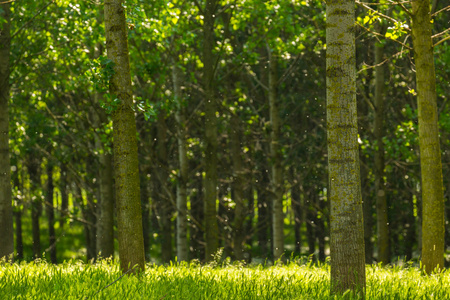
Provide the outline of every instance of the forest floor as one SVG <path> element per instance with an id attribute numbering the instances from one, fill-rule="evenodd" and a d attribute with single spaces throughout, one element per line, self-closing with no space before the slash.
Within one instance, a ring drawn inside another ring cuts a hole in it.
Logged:
<path id="1" fill-rule="evenodd" d="M 330 296 L 329 267 L 327 263 L 316 265 L 298 261 L 279 266 L 265 266 L 261 265 L 247 266 L 237 263 L 224 262 L 205 265 L 197 263 L 184 263 L 161 266 L 148 264 L 145 273 L 138 276 L 122 276 L 117 261 L 106 260 L 92 264 L 87 264 L 80 261 L 71 261 L 56 265 L 40 260 L 29 263 L 0 263 L 0 299 L 154 299 L 159 300 L 166 299 L 246 299 L 278 299 L 282 300 L 295 299 L 343 299 L 342 296 Z M 366 271 L 367 282 L 366 299 L 450 299 L 450 271 L 446 270 L 430 276 L 424 276 L 417 267 L 407 264 L 403 267 L 397 266 L 385 267 L 375 266 L 367 266 Z M 358 299 L 347 294 L 347 299 Z"/>

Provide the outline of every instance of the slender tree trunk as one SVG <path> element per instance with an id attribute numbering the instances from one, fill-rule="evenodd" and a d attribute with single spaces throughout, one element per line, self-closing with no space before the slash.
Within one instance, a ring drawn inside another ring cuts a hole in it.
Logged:
<path id="1" fill-rule="evenodd" d="M 53 264 L 57 264 L 56 237 L 55 229 L 54 224 L 55 224 L 54 209 L 54 199 L 53 194 L 54 190 L 53 177 L 53 167 L 51 163 L 47 162 L 47 180 L 46 203 L 46 211 L 48 222 L 49 242 L 50 260 Z"/>
<path id="2" fill-rule="evenodd" d="M 422 184 L 423 215 L 422 246 L 422 264 L 426 273 L 429 274 L 437 268 L 442 269 L 444 264 L 444 201 L 441 157 L 439 137 L 435 70 L 431 35 L 430 0 L 413 0 L 412 5 L 412 32 L 416 73 L 417 100 L 418 104 L 419 134 L 420 157 Z"/>
<path id="3" fill-rule="evenodd" d="M 100 200 L 98 204 L 99 212 L 98 211 L 99 217 L 97 221 L 97 254 L 105 258 L 114 257 L 114 205 L 113 182 L 112 154 L 103 152 L 99 156 L 100 170 L 99 168 L 100 184 Z M 101 148 L 101 145 L 97 145 Z"/>
<path id="4" fill-rule="evenodd" d="M 18 261 L 24 259 L 23 246 L 23 241 L 22 218 L 22 212 L 23 200 L 22 198 L 23 194 L 20 194 L 20 197 L 16 197 L 15 201 L 16 205 L 13 214 L 14 214 L 15 224 L 16 252 Z M 20 183 L 23 181 L 23 171 L 19 179 L 19 168 L 18 168 L 13 177 L 14 188 L 17 188 L 17 190 L 23 192 L 23 184 Z"/>
<path id="5" fill-rule="evenodd" d="M 107 54 L 114 64 L 115 73 L 110 80 L 110 94 L 121 100 L 113 114 L 114 163 L 116 194 L 117 224 L 118 230 L 119 254 L 122 272 L 126 273 L 137 266 L 140 271 L 145 271 L 145 259 L 143 238 L 141 205 L 136 133 L 136 127 L 133 104 L 127 35 L 127 28 L 123 0 L 111 0 L 105 2 L 104 9 Z"/>
<path id="6" fill-rule="evenodd" d="M 271 220 L 270 213 L 270 208 L 269 197 L 267 189 L 270 185 L 270 181 L 266 164 L 266 162 L 262 156 L 262 153 L 257 153 L 257 158 L 256 158 L 260 175 L 258 179 L 257 198 L 257 230 L 258 244 L 260 248 L 262 258 L 263 257 L 269 257 L 269 249 L 268 245 L 270 233 Z"/>
<path id="7" fill-rule="evenodd" d="M 316 196 L 314 190 L 315 189 L 311 189 L 307 195 L 307 200 L 305 200 L 307 207 L 306 217 L 307 221 L 306 227 L 306 231 L 308 246 L 308 255 L 312 257 L 313 260 L 315 260 L 315 255 L 314 257 L 315 252 L 316 236 L 315 232 L 317 231 L 315 230 L 316 224 L 316 216 L 317 214 L 315 206 L 316 202 Z"/>
<path id="8" fill-rule="evenodd" d="M 154 189 L 153 197 L 156 201 L 159 207 L 159 222 L 161 230 L 161 253 L 162 261 L 166 263 L 170 262 L 173 256 L 172 253 L 172 226 L 171 218 L 173 211 L 173 207 L 170 201 L 171 196 L 170 193 L 170 189 L 168 186 L 168 174 L 167 170 L 168 162 L 166 142 L 167 136 L 167 126 L 165 120 L 165 113 L 163 110 L 158 117 L 157 124 L 156 155 L 158 164 L 154 171 L 157 176 L 156 181 L 156 185 Z"/>
<path id="9" fill-rule="evenodd" d="M 181 87 L 182 83 L 182 73 L 175 61 L 172 70 L 172 76 L 174 88 L 174 93 L 177 104 L 176 118 L 177 124 L 178 155 L 179 165 L 179 171 L 177 185 L 177 198 L 176 202 L 177 208 L 177 255 L 178 261 L 188 261 L 188 249 L 187 230 L 188 226 L 187 219 L 187 193 L 188 171 L 188 163 L 186 143 L 186 121 L 184 104 L 182 91 Z"/>
<path id="10" fill-rule="evenodd" d="M 283 194 L 283 177 L 281 161 L 280 132 L 280 120 L 277 95 L 277 83 L 278 79 L 277 72 L 277 56 L 269 50 L 269 94 L 270 116 L 271 127 L 270 142 L 271 165 L 272 169 L 272 184 L 271 182 L 273 201 L 272 199 L 273 237 L 274 260 L 280 259 L 284 253 L 284 231 Z"/>
<path id="11" fill-rule="evenodd" d="M 150 224 L 151 220 L 150 219 L 151 206 L 150 201 L 148 183 L 147 176 L 147 166 L 146 168 L 142 162 L 139 166 L 140 170 L 140 178 L 141 176 L 140 184 L 142 215 L 143 236 L 144 244 L 144 249 L 146 260 L 149 261 L 150 259 L 150 248 L 151 244 L 150 231 L 151 233 Z M 141 137 L 142 139 L 142 134 Z"/>
<path id="12" fill-rule="evenodd" d="M 28 169 L 30 182 L 30 188 L 31 210 L 32 231 L 33 249 L 33 258 L 40 258 L 42 253 L 41 251 L 40 228 L 40 218 L 42 211 L 42 205 L 40 195 L 36 190 L 41 186 L 39 170 L 39 164 L 36 158 L 29 157 L 28 165 Z"/>
<path id="13" fill-rule="evenodd" d="M 340 294 L 349 289 L 359 293 L 365 293 L 365 268 L 364 235 L 358 146 L 357 137 L 358 133 L 357 122 L 355 52 L 355 0 L 343 0 L 341 1 L 328 1 L 326 9 L 327 69 L 327 121 L 329 186 L 330 190 L 331 230 L 330 250 L 331 254 L 331 285 L 332 293 Z"/>
<path id="14" fill-rule="evenodd" d="M 203 172 L 199 169 L 198 174 L 195 175 L 193 192 L 190 198 L 191 208 L 191 215 L 192 221 L 190 229 L 191 236 L 190 245 L 190 250 L 192 258 L 203 259 L 205 256 L 205 249 L 204 230 L 202 226 L 204 223 L 204 207 L 202 195 L 203 184 L 201 173 Z"/>
<path id="15" fill-rule="evenodd" d="M 9 84 L 10 72 L 10 48 L 11 44 L 10 27 L 10 3 L 6 2 L 0 4 L 0 19 L 5 20 L 0 25 L 0 178 L 0 258 L 7 257 L 13 260 L 14 248 L 13 223 L 13 214 L 11 197 L 10 169 L 9 148 L 9 112 L 8 105 L 10 97 L 10 88 Z"/>
<path id="16" fill-rule="evenodd" d="M 63 230 L 66 219 L 66 217 L 68 213 L 68 203 L 67 182 L 67 167 L 65 163 L 61 161 L 60 168 L 60 182 L 59 187 L 61 194 L 61 207 L 60 224 L 60 228 Z"/>
<path id="17" fill-rule="evenodd" d="M 300 188 L 300 184 L 296 178 L 292 184 L 291 191 L 291 195 L 292 209 L 294 213 L 294 223 L 295 245 L 295 254 L 301 255 L 302 240 L 301 233 L 301 227 L 303 222 L 302 211 L 302 203 Z M 292 171 L 291 177 L 295 179 L 295 171 Z M 294 168 L 291 169 L 294 170 Z"/>
<path id="18" fill-rule="evenodd" d="M 378 244 L 378 262 L 384 264 L 390 263 L 390 254 L 388 216 L 388 210 L 386 198 L 386 190 L 384 178 L 384 170 L 385 166 L 383 136 L 385 135 L 384 124 L 385 113 L 384 108 L 384 98 L 385 80 L 384 76 L 385 68 L 382 62 L 384 58 L 384 45 L 380 43 L 375 43 L 375 47 L 374 51 L 375 55 L 375 83 L 375 97 L 374 102 L 375 106 L 374 129 L 373 129 L 375 140 L 375 162 L 374 167 L 375 185 L 376 201 Z"/>
<path id="19" fill-rule="evenodd" d="M 318 256 L 318 260 L 322 262 L 325 262 L 326 257 L 325 252 L 326 243 L 325 238 L 326 234 L 326 230 L 325 226 L 326 218 L 325 212 L 327 204 L 325 200 L 323 199 L 318 199 L 318 206 L 321 214 L 319 219 L 319 217 L 316 218 L 317 221 L 316 224 L 317 225 L 316 230 L 316 234 L 318 241 L 318 249 L 319 251 Z"/>
<path id="20" fill-rule="evenodd" d="M 205 259 L 208 261 L 212 259 L 212 255 L 217 251 L 219 244 L 218 233 L 219 233 L 217 221 L 217 141 L 217 121 L 216 114 L 217 106 L 214 94 L 214 88 L 213 84 L 214 76 L 214 62 L 213 49 L 215 44 L 214 37 L 214 31 L 215 13 L 217 4 L 217 0 L 206 0 L 206 6 L 204 10 L 203 29 L 204 38 L 203 53 L 203 77 L 206 100 L 204 105 L 205 107 L 205 149 L 204 158 L 205 178 L 204 182 L 205 194 L 204 200 L 205 228 L 205 240 L 206 244 L 205 251 Z"/>
<path id="21" fill-rule="evenodd" d="M 373 224 L 372 211 L 372 204 L 370 192 L 370 184 L 368 176 L 368 170 L 367 166 L 361 165 L 361 181 L 362 191 L 363 207 L 364 229 L 365 258 L 366 264 L 373 264 L 373 244 L 371 240 L 373 236 L 373 232 L 372 228 Z M 359 156 L 362 162 L 364 159 L 362 155 Z"/>
<path id="22" fill-rule="evenodd" d="M 96 92 L 94 96 L 94 104 L 92 107 L 92 114 L 93 126 L 95 130 L 95 147 L 98 154 L 99 166 L 98 172 L 99 180 L 99 195 L 97 205 L 97 211 L 98 215 L 96 232 L 97 232 L 96 246 L 97 256 L 105 258 L 114 257 L 114 201 L 113 158 L 108 149 L 108 142 L 103 142 L 101 136 L 107 134 L 101 131 L 102 126 L 109 121 L 106 114 L 102 109 L 99 104 L 104 95 L 102 92 Z M 104 46 L 98 42 L 95 46 L 94 53 L 95 58 L 99 58 L 104 53 Z M 99 24 L 103 23 L 103 11 L 98 11 L 97 20 Z"/>
<path id="23" fill-rule="evenodd" d="M 236 260 L 244 260 L 244 244 L 245 236 L 244 223 L 246 214 L 244 200 L 244 182 L 245 182 L 242 158 L 241 141 L 242 133 L 240 127 L 240 120 L 238 115 L 234 114 L 231 116 L 230 135 L 231 150 L 230 154 L 232 159 L 233 173 L 233 180 L 232 184 L 233 194 L 233 200 L 235 203 L 233 229 L 233 250 Z"/>

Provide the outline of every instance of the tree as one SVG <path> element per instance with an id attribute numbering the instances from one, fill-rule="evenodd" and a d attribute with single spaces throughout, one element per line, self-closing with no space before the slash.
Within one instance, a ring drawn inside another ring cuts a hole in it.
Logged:
<path id="1" fill-rule="evenodd" d="M 388 207 L 386 197 L 386 190 L 384 176 L 385 161 L 384 152 L 385 150 L 383 142 L 384 132 L 384 120 L 385 116 L 384 103 L 385 78 L 384 74 L 385 70 L 385 66 L 383 62 L 384 58 L 384 43 L 375 43 L 374 49 L 375 57 L 375 89 L 374 102 L 375 106 L 374 127 L 373 131 L 376 145 L 374 167 L 375 184 L 377 219 L 378 249 L 378 262 L 386 264 L 390 263 L 389 241 L 389 230 L 387 214 Z M 384 34 L 384 26 L 380 26 L 381 34 Z"/>
<path id="2" fill-rule="evenodd" d="M 204 159 L 205 177 L 204 182 L 205 194 L 204 198 L 205 218 L 205 243 L 206 241 L 205 256 L 206 260 L 211 260 L 213 254 L 217 251 L 219 244 L 218 236 L 217 211 L 217 150 L 218 146 L 217 135 L 217 119 L 216 114 L 217 106 L 214 94 L 214 87 L 213 83 L 214 77 L 214 68 L 215 62 L 213 53 L 214 45 L 214 27 L 217 4 L 217 0 L 206 0 L 206 3 L 203 14 L 203 43 L 204 41 L 203 50 L 203 79 L 205 95 L 204 109 L 205 111 L 205 155 Z"/>
<path id="3" fill-rule="evenodd" d="M 341 0 L 339 1 L 327 1 L 326 14 L 326 27 L 327 53 L 326 58 L 327 96 L 328 163 L 331 215 L 330 244 L 331 266 L 331 288 L 333 293 L 342 293 L 348 289 L 358 292 L 364 292 L 365 286 L 365 265 L 363 220 L 361 196 L 358 143 L 357 138 L 358 133 L 357 122 L 356 95 L 355 40 L 355 0 Z"/>
<path id="4" fill-rule="evenodd" d="M 188 225 L 187 220 L 187 193 L 188 171 L 188 163 L 186 141 L 186 120 L 182 89 L 182 73 L 175 60 L 172 70 L 172 78 L 174 89 L 174 94 L 177 104 L 176 118 L 177 124 L 178 155 L 179 167 L 179 171 L 177 185 L 177 198 L 176 202 L 177 210 L 177 255 L 178 261 L 188 261 L 188 252 L 187 229 Z"/>
<path id="5" fill-rule="evenodd" d="M 426 273 L 430 274 L 434 270 L 443 268 L 444 258 L 444 198 L 441 157 L 439 137 L 436 86 L 436 78 L 431 33 L 430 4 L 429 0 L 414 0 L 412 4 L 412 32 L 414 55 L 416 70 L 416 80 L 419 124 L 419 138 L 423 209 L 422 216 L 422 263 Z"/>
<path id="6" fill-rule="evenodd" d="M 137 151 L 136 128 L 133 105 L 127 34 L 127 26 L 125 16 L 125 10 L 122 0 L 105 1 L 104 11 L 107 55 L 114 65 L 114 72 L 110 80 L 110 93 L 112 99 L 117 99 L 110 105 L 116 104 L 113 114 L 114 164 L 116 195 L 117 222 L 118 230 L 119 254 L 122 272 L 126 273 L 137 266 L 140 272 L 145 270 L 145 262 L 140 195 L 139 172 Z"/>
<path id="7" fill-rule="evenodd" d="M 280 122 L 278 98 L 277 91 L 278 79 L 277 72 L 278 64 L 277 62 L 278 58 L 276 53 L 272 49 L 268 49 L 269 61 L 269 74 L 268 79 L 269 85 L 268 94 L 270 110 L 270 121 L 271 125 L 270 138 L 270 159 L 272 170 L 271 174 L 272 178 L 272 210 L 273 242 L 274 260 L 280 259 L 284 253 L 284 225 L 283 202 L 283 175 L 281 162 L 282 158 L 280 140 Z"/>
<path id="8" fill-rule="evenodd" d="M 12 256 L 14 252 L 13 221 L 13 215 L 11 193 L 9 147 L 9 114 L 8 105 L 10 97 L 10 49 L 11 45 L 10 24 L 10 2 L 5 2 L 0 5 L 0 175 L 1 173 L 0 185 L 0 258 L 2 258 Z"/>

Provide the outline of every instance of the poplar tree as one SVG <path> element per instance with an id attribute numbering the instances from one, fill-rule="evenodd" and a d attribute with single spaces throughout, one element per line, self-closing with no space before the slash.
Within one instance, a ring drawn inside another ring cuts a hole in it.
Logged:
<path id="1" fill-rule="evenodd" d="M 355 18 L 355 0 L 328 0 L 326 10 L 326 37 L 327 43 L 326 66 L 327 106 L 328 169 L 329 173 L 330 203 L 331 213 L 330 224 L 331 285 L 332 293 L 342 293 L 348 289 L 358 292 L 364 292 L 365 286 L 365 267 L 363 219 L 359 161 L 356 95 L 355 38 L 354 34 Z"/>
<path id="2" fill-rule="evenodd" d="M 145 262 L 140 194 L 138 159 L 135 116 L 133 108 L 133 97 L 132 93 L 126 21 L 123 0 L 111 0 L 105 2 L 104 9 L 107 55 L 114 65 L 114 72 L 110 80 L 110 94 L 113 101 L 112 105 L 117 105 L 113 113 L 114 166 L 115 177 L 117 221 L 120 263 L 122 272 L 126 273 L 133 269 L 133 274 L 138 268 L 142 273 L 145 268 Z"/>
<path id="3" fill-rule="evenodd" d="M 420 159 L 422 184 L 422 219 L 422 263 L 426 273 L 430 273 L 437 268 L 443 268 L 444 260 L 444 200 L 441 155 L 439 137 L 435 69 L 433 53 L 433 47 L 431 35 L 430 4 L 429 0 L 413 0 L 412 5 L 412 32 L 414 55 L 416 70 L 416 79 L 418 110 Z"/>

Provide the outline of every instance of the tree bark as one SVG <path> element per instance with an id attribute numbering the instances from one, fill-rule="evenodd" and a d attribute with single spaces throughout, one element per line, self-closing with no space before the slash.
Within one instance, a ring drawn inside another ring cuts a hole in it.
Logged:
<path id="1" fill-rule="evenodd" d="M 0 24 L 0 114 L 0 203 L 0 258 L 6 257 L 12 260 L 14 259 L 13 215 L 11 194 L 9 146 L 9 110 L 8 108 L 10 96 L 10 87 L 9 83 L 10 73 L 10 49 L 11 45 L 10 26 L 10 3 L 5 2 L 0 5 L 0 19 L 6 21 Z"/>
<path id="2" fill-rule="evenodd" d="M 21 167 L 17 166 L 17 170 L 13 174 L 13 180 L 14 188 L 21 192 L 17 196 L 15 200 L 15 208 L 13 212 L 15 224 L 16 253 L 18 261 L 24 259 L 23 246 L 23 236 L 22 223 L 23 201 L 23 174 L 22 170 L 19 178 L 19 170 L 21 170 Z"/>
<path id="3" fill-rule="evenodd" d="M 116 200 L 119 253 L 122 272 L 136 272 L 138 268 L 142 273 L 145 269 L 145 259 L 143 237 L 141 205 L 136 133 L 136 128 L 133 104 L 127 34 L 127 28 L 123 0 L 111 0 L 105 2 L 104 9 L 107 54 L 114 64 L 115 73 L 110 80 L 110 93 L 113 99 L 117 98 L 119 102 L 113 114 L 114 165 L 116 184 Z"/>
<path id="4" fill-rule="evenodd" d="M 242 133 L 240 127 L 240 120 L 237 114 L 232 114 L 231 118 L 230 131 L 231 155 L 233 170 L 233 180 L 232 184 L 233 194 L 233 201 L 235 202 L 234 215 L 234 220 L 232 228 L 233 230 L 233 251 L 234 255 L 237 260 L 244 260 L 244 246 L 245 236 L 244 223 L 246 214 L 244 200 L 244 182 L 245 182 L 242 158 L 241 141 Z"/>
<path id="5" fill-rule="evenodd" d="M 68 215 L 68 203 L 67 182 L 67 166 L 66 166 L 65 162 L 61 162 L 60 165 L 60 178 L 59 187 L 61 194 L 61 203 L 60 224 L 60 228 L 63 230 L 66 219 L 67 213 Z"/>
<path id="6" fill-rule="evenodd" d="M 30 185 L 31 214 L 32 229 L 33 251 L 33 259 L 40 258 L 42 253 L 41 251 L 40 228 L 40 217 L 42 213 L 42 206 L 40 194 L 37 193 L 37 188 L 41 186 L 39 170 L 39 163 L 36 158 L 30 156 L 28 159 L 28 167 L 27 165 L 29 175 Z"/>
<path id="7" fill-rule="evenodd" d="M 422 185 L 422 205 L 423 211 L 422 228 L 422 265 L 428 275 L 437 268 L 442 270 L 444 263 L 444 202 L 441 155 L 439 137 L 437 103 L 435 70 L 431 35 L 430 10 L 430 0 L 413 0 L 412 5 L 412 33 L 416 74 L 417 99 L 418 103 L 419 135 L 420 158 Z"/>
<path id="8" fill-rule="evenodd" d="M 178 158 L 179 166 L 179 171 L 177 185 L 177 198 L 176 202 L 177 210 L 177 243 L 177 257 L 178 261 L 188 261 L 188 248 L 187 231 L 188 227 L 187 218 L 187 193 L 188 171 L 188 163 L 186 143 L 186 121 L 184 104 L 182 91 L 181 87 L 182 83 L 182 73 L 175 60 L 172 70 L 172 76 L 174 89 L 174 93 L 177 105 L 176 117 L 177 125 Z"/>
<path id="9" fill-rule="evenodd" d="M 157 165 L 154 171 L 156 177 L 154 182 L 155 184 L 153 192 L 153 197 L 158 206 L 159 216 L 159 224 L 161 229 L 160 233 L 161 249 L 161 260 L 166 263 L 170 262 L 173 256 L 172 253 L 172 226 L 171 218 L 173 211 L 173 206 L 170 200 L 172 196 L 168 182 L 168 170 L 167 172 L 168 161 L 166 144 L 167 134 L 167 127 L 165 119 L 165 111 L 161 111 L 157 119 L 156 158 Z"/>
<path id="10" fill-rule="evenodd" d="M 277 83 L 278 79 L 277 72 L 277 57 L 275 53 L 272 53 L 273 50 L 269 49 L 269 94 L 270 116 L 271 131 L 270 134 L 270 158 L 272 170 L 271 175 L 272 200 L 273 236 L 274 259 L 275 261 L 283 257 L 284 251 L 284 224 L 283 201 L 283 175 L 281 162 L 280 131 L 280 120 L 277 95 Z"/>
<path id="11" fill-rule="evenodd" d="M 330 251 L 331 255 L 331 292 L 340 295 L 349 289 L 364 294 L 365 288 L 365 269 L 364 236 L 359 163 L 356 93 L 355 42 L 355 0 L 343 0 L 341 1 L 327 1 L 326 13 L 327 65 L 326 75 L 327 93 L 327 129 L 329 185 L 330 189 L 331 229 Z"/>
<path id="12" fill-rule="evenodd" d="M 384 178 L 385 159 L 384 156 L 384 147 L 383 138 L 385 134 L 384 125 L 385 112 L 384 105 L 384 99 L 385 79 L 384 77 L 385 67 L 382 63 L 384 58 L 384 45 L 380 43 L 375 43 L 374 49 L 375 57 L 375 95 L 374 100 L 375 108 L 374 127 L 373 131 L 375 139 L 375 153 L 374 172 L 375 182 L 376 204 L 377 225 L 378 241 L 377 239 L 378 249 L 378 262 L 384 265 L 390 263 L 390 254 L 388 216 L 388 209 L 386 197 L 386 190 Z M 384 34 L 383 28 L 380 33 Z"/>
<path id="13" fill-rule="evenodd" d="M 47 161 L 47 180 L 46 203 L 46 213 L 48 221 L 49 242 L 50 260 L 52 264 L 57 264 L 56 237 L 55 229 L 54 225 L 55 221 L 54 212 L 54 199 L 53 194 L 54 190 L 53 177 L 53 167 L 51 163 Z"/>
<path id="14" fill-rule="evenodd" d="M 203 53 L 203 76 L 205 96 L 205 145 L 204 161 L 205 175 L 204 184 L 205 192 L 204 201 L 205 235 L 205 258 L 208 262 L 216 252 L 219 246 L 217 216 L 217 142 L 217 119 L 216 114 L 217 106 L 214 94 L 214 88 L 213 84 L 214 76 L 214 58 L 213 54 L 214 42 L 214 31 L 215 13 L 217 4 L 217 0 L 206 0 L 206 5 L 204 10 L 203 29 L 204 38 Z"/>

